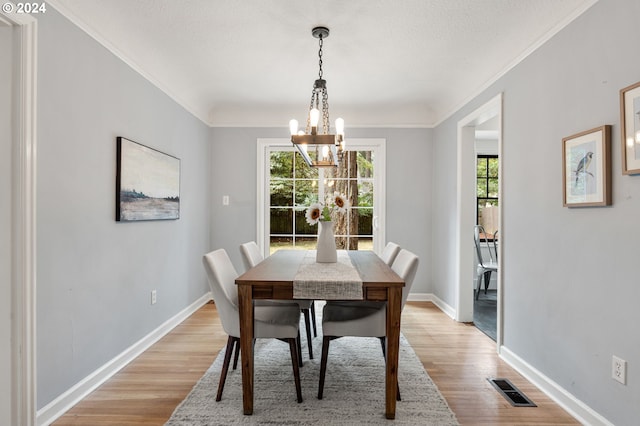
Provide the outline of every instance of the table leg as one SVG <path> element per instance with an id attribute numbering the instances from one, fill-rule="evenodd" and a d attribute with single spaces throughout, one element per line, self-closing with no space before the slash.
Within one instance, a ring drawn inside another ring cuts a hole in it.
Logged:
<path id="1" fill-rule="evenodd" d="M 249 415 L 253 414 L 253 399 L 254 359 L 253 355 L 254 321 L 254 314 L 252 294 L 252 286 L 239 284 L 238 289 L 240 328 L 240 337 L 241 353 L 243 406 L 244 414 Z"/>
<path id="2" fill-rule="evenodd" d="M 385 385 L 386 383 L 386 401 L 385 414 L 387 419 L 395 419 L 398 376 L 398 367 L 401 311 L 402 288 L 388 288 L 386 336 L 387 351 Z"/>

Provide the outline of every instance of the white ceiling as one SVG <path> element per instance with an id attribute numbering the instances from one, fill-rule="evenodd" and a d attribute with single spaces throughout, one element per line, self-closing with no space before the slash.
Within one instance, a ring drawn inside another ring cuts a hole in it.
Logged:
<path id="1" fill-rule="evenodd" d="M 287 126 L 290 118 L 305 120 L 313 83 L 318 74 L 318 40 L 312 37 L 311 28 L 321 25 L 329 27 L 331 34 L 324 42 L 323 69 L 328 89 L 331 118 L 344 117 L 347 126 L 407 126 L 430 127 L 442 121 L 592 5 L 596 0 L 211 0 L 52 0 L 54 7 L 102 43 L 200 119 L 211 126 Z"/>

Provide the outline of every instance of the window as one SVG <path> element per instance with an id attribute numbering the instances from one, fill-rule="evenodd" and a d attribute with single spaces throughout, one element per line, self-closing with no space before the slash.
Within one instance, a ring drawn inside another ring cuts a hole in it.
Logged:
<path id="1" fill-rule="evenodd" d="M 487 233 L 493 234 L 498 228 L 498 172 L 499 160 L 497 155 L 477 155 L 477 166 L 476 175 L 477 183 L 476 187 L 477 207 L 477 212 L 476 223 L 482 225 Z"/>
<path id="2" fill-rule="evenodd" d="M 347 214 L 338 214 L 333 218 L 336 244 L 339 249 L 362 250 L 376 250 L 383 235 L 382 222 L 379 218 L 384 212 L 384 206 L 380 206 L 384 189 L 383 178 L 384 140 L 351 140 L 340 166 L 336 168 L 310 168 L 289 141 L 263 139 L 259 142 L 258 187 L 264 190 L 259 196 L 258 214 L 259 220 L 257 241 L 264 246 L 266 254 L 270 254 L 281 248 L 294 249 L 315 249 L 318 227 L 307 224 L 305 215 L 307 207 L 315 202 L 324 200 L 335 191 L 345 194 L 352 203 Z"/>

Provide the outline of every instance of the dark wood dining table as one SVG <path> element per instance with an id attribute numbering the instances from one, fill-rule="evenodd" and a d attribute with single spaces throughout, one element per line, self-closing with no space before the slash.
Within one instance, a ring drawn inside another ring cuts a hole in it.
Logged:
<path id="1" fill-rule="evenodd" d="M 254 387 L 254 358 L 253 354 L 254 322 L 253 300 L 258 299 L 270 299 L 293 300 L 294 279 L 307 253 L 307 250 L 279 250 L 254 267 L 250 269 L 236 279 L 239 301 L 243 405 L 244 415 L 253 415 Z M 387 301 L 386 330 L 385 416 L 389 419 L 395 419 L 399 353 L 402 289 L 406 283 L 395 272 L 372 251 L 347 251 L 349 259 L 362 280 L 363 300 L 370 301 Z"/>

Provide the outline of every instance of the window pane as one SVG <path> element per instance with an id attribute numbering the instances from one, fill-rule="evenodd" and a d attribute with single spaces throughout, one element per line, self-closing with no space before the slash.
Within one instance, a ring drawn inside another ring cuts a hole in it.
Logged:
<path id="1" fill-rule="evenodd" d="M 478 178 L 477 181 L 477 198 L 486 198 L 487 196 L 487 182 L 486 178 Z"/>
<path id="2" fill-rule="evenodd" d="M 292 162 L 293 158 L 293 151 L 279 151 L 275 152 L 270 152 L 270 168 L 271 178 L 293 178 L 293 166 Z"/>
<path id="3" fill-rule="evenodd" d="M 295 177 L 299 179 L 318 179 L 318 168 L 308 166 L 301 155 L 296 151 L 295 154 Z"/>
<path id="4" fill-rule="evenodd" d="M 294 241 L 295 241 L 295 246 L 291 248 L 302 250 L 315 250 L 316 248 L 317 242 L 317 238 L 315 237 L 296 237 Z"/>
<path id="5" fill-rule="evenodd" d="M 295 198 L 296 206 L 301 206 L 308 207 L 312 203 L 317 202 L 317 192 L 318 180 L 296 180 L 295 187 Z"/>
<path id="6" fill-rule="evenodd" d="M 278 208 L 270 208 L 270 234 L 293 234 L 293 213 L 292 209 Z"/>
<path id="7" fill-rule="evenodd" d="M 374 157 L 372 151 L 358 151 L 357 154 L 357 176 L 361 178 L 373 178 L 374 174 L 373 165 L 373 159 Z"/>
<path id="8" fill-rule="evenodd" d="M 358 185 L 358 206 L 365 207 L 373 207 L 373 181 L 361 181 Z"/>
<path id="9" fill-rule="evenodd" d="M 496 178 L 490 178 L 488 181 L 489 190 L 488 197 L 498 197 L 498 179 Z"/>
<path id="10" fill-rule="evenodd" d="M 498 158 L 489 158 L 488 161 L 489 165 L 488 174 L 491 178 L 492 177 L 498 178 L 498 167 L 499 163 Z"/>
<path id="11" fill-rule="evenodd" d="M 477 171 L 476 173 L 478 177 L 486 177 L 487 169 L 487 165 L 486 158 L 477 158 Z"/>
<path id="12" fill-rule="evenodd" d="M 270 255 L 280 249 L 290 249 L 294 248 L 293 245 L 293 237 L 278 237 L 270 236 Z"/>
<path id="13" fill-rule="evenodd" d="M 271 179 L 270 184 L 270 206 L 293 206 L 293 181 L 286 179 Z"/>
<path id="14" fill-rule="evenodd" d="M 358 219 L 358 235 L 373 235 L 373 208 L 359 208 L 355 209 L 357 213 Z"/>
<path id="15" fill-rule="evenodd" d="M 371 237 L 358 237 L 358 250 L 373 250 L 373 238 Z"/>
<path id="16" fill-rule="evenodd" d="M 302 210 L 297 210 L 295 213 L 295 233 L 298 235 L 317 235 L 318 229 L 318 225 L 309 225 L 306 220 L 306 209 Z"/>

